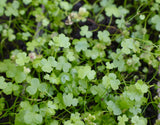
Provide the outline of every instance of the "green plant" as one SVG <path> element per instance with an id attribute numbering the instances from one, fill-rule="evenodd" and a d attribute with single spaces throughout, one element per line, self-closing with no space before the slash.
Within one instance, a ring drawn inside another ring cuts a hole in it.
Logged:
<path id="1" fill-rule="evenodd" d="M 69 1 L 63 0 L 40 0 L 36 1 L 32 0 L 14 0 L 12 3 L 5 0 L 0 3 L 0 16 L 5 19 L 0 20 L 0 26 L 1 40 L 0 53 L 2 56 L 0 63 L 0 119 L 6 118 L 10 119 L 2 124 L 29 125 L 39 125 L 43 124 L 50 125 L 109 125 L 127 125 L 131 124 L 136 125 L 147 125 L 149 119 L 144 116 L 145 109 L 151 104 L 157 109 L 159 101 L 152 99 L 150 88 L 155 87 L 155 84 L 151 85 L 152 80 L 157 80 L 156 76 L 158 71 L 160 52 L 160 42 L 158 37 L 159 33 L 159 8 L 160 1 L 147 0 L 133 1 L 133 5 L 126 0 L 124 2 L 111 0 L 93 1 L 93 7 L 88 0 L 84 0 L 84 4 L 76 11 L 71 9 L 81 1 L 73 0 Z M 8 58 L 5 57 L 5 51 L 9 44 L 14 46 L 15 50 L 9 50 Z M 4 95 L 15 97 L 13 104 L 9 105 Z M 156 71 L 151 78 L 147 75 L 150 71 L 151 67 Z M 21 49 L 20 43 L 24 43 L 25 48 Z M 129 11 L 134 8 L 136 13 Z M 147 27 L 152 25 L 152 29 Z M 105 20 L 109 20 L 106 24 Z M 79 36 L 76 35 L 78 31 Z"/>

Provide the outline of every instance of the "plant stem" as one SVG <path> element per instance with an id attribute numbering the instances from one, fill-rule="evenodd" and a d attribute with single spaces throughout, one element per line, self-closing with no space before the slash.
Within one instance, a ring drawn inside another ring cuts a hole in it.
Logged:
<path id="1" fill-rule="evenodd" d="M 160 97 L 160 79 L 157 83 L 158 89 L 157 88 L 158 97 Z M 160 120 L 160 111 L 158 111 L 158 120 Z M 160 64 L 159 66 L 159 67 L 158 71 L 159 69 L 158 73 L 160 77 Z M 160 108 L 160 102 L 158 105 L 158 108 Z"/>
<path id="2" fill-rule="evenodd" d="M 42 22 L 38 22 L 37 25 L 36 29 L 36 33 L 35 38 L 38 38 L 40 35 L 40 30 L 41 32 L 40 28 L 42 24 Z M 42 12 L 43 14 L 45 10 L 45 6 L 43 4 L 41 8 L 42 8 Z"/>

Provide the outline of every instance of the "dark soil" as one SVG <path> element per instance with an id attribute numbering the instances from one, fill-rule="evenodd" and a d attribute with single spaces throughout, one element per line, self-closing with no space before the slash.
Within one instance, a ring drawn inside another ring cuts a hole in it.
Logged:
<path id="1" fill-rule="evenodd" d="M 4 123 L 2 124 L 7 123 L 4 125 L 12 125 L 8 123 L 13 123 L 14 121 L 14 114 L 10 114 L 12 113 L 16 113 L 16 108 L 19 108 L 16 106 L 19 102 L 18 97 L 11 95 L 6 95 L 4 94 L 1 96 L 5 98 L 5 107 L 6 111 L 2 113 L 4 114 L 0 115 L 0 117 L 3 117 L 0 119 L 0 123 Z M 1 116 L 5 115 L 4 116 L 4 117 Z"/>
<path id="2" fill-rule="evenodd" d="M 148 125 L 154 125 L 156 120 L 157 120 L 158 113 L 157 106 L 158 105 L 154 104 L 150 103 L 145 110 L 144 116 L 147 118 L 148 118 Z M 147 76 L 147 81 L 149 81 L 151 82 L 148 84 L 153 85 L 157 84 L 158 80 L 159 78 L 160 80 L 160 76 L 159 76 L 157 72 L 156 74 L 156 70 L 152 68 L 151 67 Z M 154 97 L 157 96 L 157 91 L 155 87 L 151 87 L 150 90 L 151 94 L 149 98 L 149 102 L 153 102 L 151 101 L 154 100 Z M 149 80 L 151 80 L 154 75 L 155 75 L 155 78 L 151 81 Z"/>

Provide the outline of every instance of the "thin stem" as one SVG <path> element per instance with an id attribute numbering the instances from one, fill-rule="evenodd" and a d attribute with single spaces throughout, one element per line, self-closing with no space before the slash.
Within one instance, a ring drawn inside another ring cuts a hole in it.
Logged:
<path id="1" fill-rule="evenodd" d="M 73 2 L 73 6 L 79 2 L 82 0 L 77 0 L 74 4 Z"/>
<path id="2" fill-rule="evenodd" d="M 127 0 L 124 0 L 124 6 L 126 9 Z"/>
<path id="3" fill-rule="evenodd" d="M 86 0 L 82 0 L 87 4 L 88 4 L 90 3 Z"/>
<path id="4" fill-rule="evenodd" d="M 38 22 L 36 29 L 36 33 L 35 38 L 37 38 L 41 35 L 40 34 L 41 29 L 40 28 L 42 24 L 42 22 Z M 43 14 L 45 10 L 45 6 L 43 4 L 41 8 L 42 8 L 42 12 Z"/>
<path id="5" fill-rule="evenodd" d="M 5 37 L 4 39 L 2 39 L 1 43 L 0 44 L 1 44 L 0 48 L 0 52 L 2 56 L 3 59 L 3 49 L 4 43 L 6 39 Z"/>
<path id="6" fill-rule="evenodd" d="M 105 8 L 103 7 L 99 12 L 97 15 L 96 17 L 95 15 L 95 20 L 96 22 L 98 18 L 101 13 L 103 12 Z"/>
<path id="7" fill-rule="evenodd" d="M 158 89 L 157 88 L 158 97 L 160 97 L 160 79 L 157 83 Z M 160 111 L 158 111 L 158 120 L 160 120 Z M 160 76 L 160 66 L 159 64 L 158 73 Z M 160 102 L 158 105 L 158 108 L 160 108 Z"/>
<path id="8" fill-rule="evenodd" d="M 94 24 L 98 26 L 98 30 L 100 26 L 102 26 L 108 28 L 115 29 L 116 31 L 121 33 L 122 34 L 124 33 L 119 29 L 116 28 L 116 27 L 108 25 L 98 24 L 93 20 L 89 18 L 87 20 Z M 96 30 L 97 30 L 97 29 L 96 28 Z M 94 30 L 93 29 L 93 31 L 94 31 Z"/>

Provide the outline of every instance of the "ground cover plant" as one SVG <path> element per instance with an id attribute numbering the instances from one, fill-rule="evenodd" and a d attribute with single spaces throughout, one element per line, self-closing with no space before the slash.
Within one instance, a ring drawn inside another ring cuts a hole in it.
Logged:
<path id="1" fill-rule="evenodd" d="M 157 92 L 158 87 L 157 82 L 159 78 L 158 69 L 160 62 L 160 0 L 68 0 L 1 0 L 0 3 L 0 92 L 0 124 L 9 125 L 148 125 L 159 125 L 160 122 L 158 118 L 157 120 L 159 99 Z"/>

